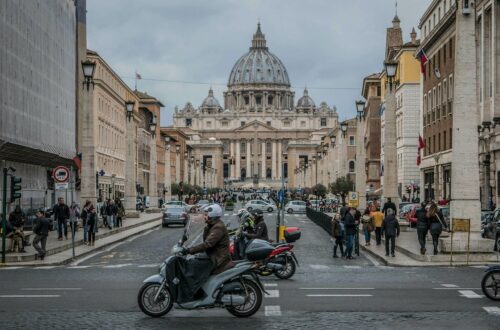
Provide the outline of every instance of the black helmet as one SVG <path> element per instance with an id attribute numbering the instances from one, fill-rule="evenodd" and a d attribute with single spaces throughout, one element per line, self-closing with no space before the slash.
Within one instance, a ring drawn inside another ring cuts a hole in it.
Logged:
<path id="1" fill-rule="evenodd" d="M 255 218 L 262 217 L 263 217 L 263 213 L 264 214 L 262 210 L 258 209 L 254 209 L 250 212 Z"/>

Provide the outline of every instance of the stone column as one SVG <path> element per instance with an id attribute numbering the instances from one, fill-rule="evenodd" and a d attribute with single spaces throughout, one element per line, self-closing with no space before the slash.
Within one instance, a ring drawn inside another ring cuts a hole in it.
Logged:
<path id="1" fill-rule="evenodd" d="M 481 224 L 480 214 L 481 208 L 479 197 L 479 188 L 480 184 L 479 175 L 478 148 L 477 115 L 476 74 L 473 74 L 476 66 L 475 27 L 475 14 L 467 15 L 462 15 L 462 6 L 463 0 L 458 0 L 457 4 L 456 27 L 455 57 L 454 87 L 453 98 L 454 96 L 453 123 L 451 190 L 451 218 L 463 218 L 471 220 L 471 230 L 479 233 Z"/>
<path id="2" fill-rule="evenodd" d="M 126 148 L 125 171 L 125 208 L 128 214 L 130 211 L 135 212 L 136 206 L 136 199 L 137 193 L 136 189 L 137 177 L 136 165 L 137 161 L 137 155 L 136 151 L 137 147 L 137 139 L 136 135 L 137 133 L 136 124 L 133 117 L 131 120 L 126 119 Z"/>
<path id="3" fill-rule="evenodd" d="M 165 197 L 166 201 L 171 200 L 171 175 L 170 154 L 170 142 L 168 142 L 165 152 L 165 170 L 164 183 L 166 191 Z"/>
<path id="4" fill-rule="evenodd" d="M 175 164 L 176 175 L 175 180 L 177 181 L 174 183 L 179 183 L 181 181 L 180 172 L 180 150 L 178 153 L 177 151 L 175 157 L 176 157 L 175 161 L 176 165 Z"/>
<path id="5" fill-rule="evenodd" d="M 239 181 L 241 178 L 241 155 L 240 151 L 241 145 L 241 140 L 236 140 L 235 143 L 236 150 L 235 167 L 235 179 L 236 177 Z"/>
<path id="6" fill-rule="evenodd" d="M 366 158 L 364 145 L 365 125 L 363 124 L 364 118 L 363 116 L 358 122 L 356 129 L 357 136 L 356 137 L 356 160 L 355 164 L 356 178 L 356 190 L 358 193 L 359 209 L 362 210 L 366 209 L 366 181 L 365 160 Z M 328 162 L 325 167 L 326 171 L 328 167 Z M 328 184 L 325 185 L 328 186 Z"/>
<path id="7" fill-rule="evenodd" d="M 272 142 L 272 153 L 271 158 L 272 156 L 271 162 L 272 180 L 276 180 L 277 178 L 277 166 L 276 164 L 277 160 L 276 156 L 277 150 L 276 142 L 274 139 Z"/>
<path id="8" fill-rule="evenodd" d="M 94 88 L 84 91 L 83 102 L 83 121 L 82 125 L 83 127 L 82 138 L 83 142 L 81 146 L 82 156 L 81 181 L 81 201 L 80 205 L 85 205 L 86 200 L 90 200 L 96 206 L 97 198 L 96 171 L 98 171 L 96 157 L 95 133 L 94 131 L 97 126 L 97 120 L 94 113 L 93 94 Z"/>
<path id="9" fill-rule="evenodd" d="M 281 180 L 282 175 L 283 175 L 282 171 L 283 167 L 283 161 L 282 148 L 282 144 L 281 140 L 276 142 L 277 146 L 276 150 L 277 156 L 277 179 Z"/>
<path id="10" fill-rule="evenodd" d="M 234 140 L 233 142 L 232 140 L 230 143 L 230 160 L 231 158 L 233 159 L 233 163 L 231 165 L 231 161 L 229 164 L 230 168 L 230 173 L 229 175 L 231 180 L 234 180 L 236 177 L 235 169 L 235 165 L 234 163 L 236 159 L 235 144 Z"/>
<path id="11" fill-rule="evenodd" d="M 266 179 L 266 142 L 264 139 L 263 142 L 261 144 L 261 177 L 262 179 Z"/>
<path id="12" fill-rule="evenodd" d="M 184 153 L 182 153 L 183 160 L 184 164 L 184 170 L 182 179 L 184 183 L 189 183 L 188 178 L 188 173 L 189 169 L 188 162 L 189 154 L 188 157 L 185 157 Z M 186 149 L 187 151 L 187 148 Z"/>
<path id="13" fill-rule="evenodd" d="M 391 89 L 388 83 L 385 101 L 385 110 L 384 114 L 385 118 L 384 135 L 384 165 L 383 188 L 383 197 L 385 203 L 390 198 L 395 203 L 397 208 L 399 205 L 397 175 L 397 151 L 396 128 L 396 102 L 395 91 L 396 87 L 394 84 Z"/>
<path id="14" fill-rule="evenodd" d="M 252 174 L 251 161 L 251 143 L 252 143 L 250 139 L 249 139 L 247 140 L 246 141 L 246 178 L 250 178 Z"/>
<path id="15" fill-rule="evenodd" d="M 157 171 L 157 157 L 156 140 L 156 136 L 151 136 L 150 145 L 150 164 L 149 187 L 149 191 L 150 205 L 156 207 L 158 206 L 158 202 Z"/>

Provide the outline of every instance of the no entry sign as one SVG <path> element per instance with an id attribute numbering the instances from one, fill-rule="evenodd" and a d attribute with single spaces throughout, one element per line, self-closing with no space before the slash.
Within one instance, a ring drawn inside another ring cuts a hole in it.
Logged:
<path id="1" fill-rule="evenodd" d="M 52 176 L 55 182 L 58 183 L 64 183 L 68 182 L 70 175 L 70 173 L 67 167 L 63 166 L 57 166 L 53 171 Z"/>

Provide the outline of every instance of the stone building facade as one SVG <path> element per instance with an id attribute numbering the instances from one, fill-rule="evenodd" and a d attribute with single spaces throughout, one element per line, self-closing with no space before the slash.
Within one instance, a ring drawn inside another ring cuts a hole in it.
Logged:
<path id="1" fill-rule="evenodd" d="M 16 167 L 16 176 L 22 177 L 22 198 L 18 201 L 23 208 L 34 207 L 51 206 L 59 195 L 72 199 L 77 199 L 75 176 L 76 167 L 72 159 L 76 156 L 76 114 L 75 107 L 76 101 L 75 90 L 82 87 L 75 82 L 77 57 L 76 52 L 76 6 L 73 0 L 45 1 L 24 1 L 6 0 L 0 2 L 0 69 L 0 161 L 6 161 L 5 165 Z M 60 164 L 73 168 L 69 190 L 55 191 L 51 173 L 52 169 Z"/>
<path id="2" fill-rule="evenodd" d="M 265 37 L 259 26 L 253 38 L 250 50 L 237 60 L 229 75 L 227 91 L 223 94 L 224 106 L 218 102 L 211 89 L 199 109 L 194 107 L 188 102 L 184 108 L 175 110 L 173 127 L 183 131 L 190 137 L 187 143 L 192 150 L 194 164 L 199 163 L 202 170 L 196 177 L 195 184 L 200 185 L 206 184 L 207 168 L 213 179 L 213 187 L 221 187 L 225 184 L 254 186 L 258 184 L 275 187 L 281 186 L 281 176 L 287 177 L 289 187 L 296 187 L 295 170 L 304 159 L 311 159 L 321 142 L 321 138 L 333 127 L 337 125 L 338 117 L 336 110 L 323 103 L 317 106 L 306 89 L 296 105 L 287 70 L 279 58 L 270 52 L 267 46 Z"/>

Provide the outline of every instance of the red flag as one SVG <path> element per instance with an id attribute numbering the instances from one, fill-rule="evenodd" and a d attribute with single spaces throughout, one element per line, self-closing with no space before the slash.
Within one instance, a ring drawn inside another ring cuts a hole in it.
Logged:
<path id="1" fill-rule="evenodd" d="M 139 80 L 142 79 L 142 76 L 138 73 L 136 71 L 135 75 L 135 79 Z"/>
<path id="2" fill-rule="evenodd" d="M 425 148 L 425 142 L 423 138 L 419 135 L 419 142 L 417 156 L 417 165 L 419 166 L 421 163 L 421 150 Z"/>
<path id="3" fill-rule="evenodd" d="M 421 66 L 421 73 L 424 74 L 425 74 L 425 65 L 428 60 L 428 58 L 424 50 L 422 49 L 418 52 L 417 56 L 420 60 Z"/>
<path id="4" fill-rule="evenodd" d="M 80 169 L 81 171 L 81 154 L 76 155 L 78 156 L 73 157 L 73 161 L 74 161 L 79 171 Z"/>

